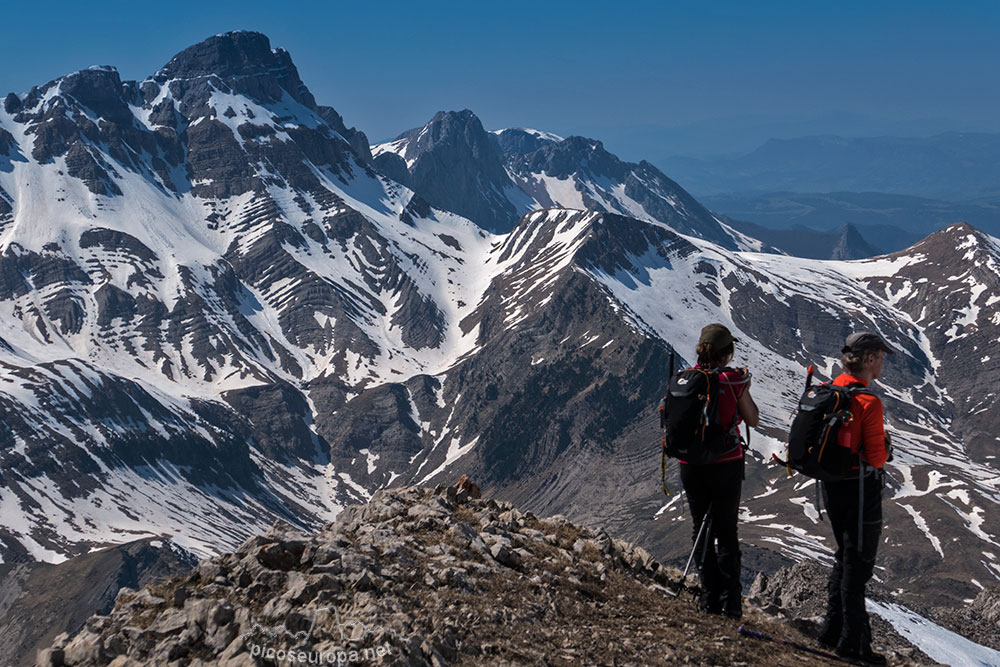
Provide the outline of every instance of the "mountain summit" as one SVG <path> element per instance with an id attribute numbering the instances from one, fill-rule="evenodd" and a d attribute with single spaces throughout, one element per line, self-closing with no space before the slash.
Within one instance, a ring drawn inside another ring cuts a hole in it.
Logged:
<path id="1" fill-rule="evenodd" d="M 501 159 L 479 119 L 469 109 L 458 112 L 438 112 L 425 126 L 405 132 L 392 142 L 377 149 L 376 165 L 384 165 L 386 175 L 397 177 L 431 204 L 452 211 L 477 222 L 486 229 L 495 232 L 507 232 L 524 211 L 509 199 L 509 193 L 515 189 L 506 172 Z M 405 162 L 405 170 L 393 164 L 397 155 Z"/>
<path id="2" fill-rule="evenodd" d="M 159 84 L 171 80 L 182 80 L 212 78 L 220 80 L 238 94 L 244 94 L 262 101 L 279 102 L 282 97 L 281 91 L 287 92 L 293 99 L 312 110 L 316 110 L 315 100 L 301 80 L 289 53 L 282 48 L 272 49 L 268 38 L 262 33 L 246 31 L 233 31 L 211 37 L 178 53 L 151 78 Z"/>
<path id="3" fill-rule="evenodd" d="M 519 217 L 532 210 L 555 208 L 604 211 L 663 223 L 680 232 L 711 240 L 727 248 L 761 249 L 761 245 L 724 226 L 720 221 L 676 184 L 647 162 L 627 164 L 604 149 L 602 142 L 577 136 L 565 138 L 538 130 L 508 129 L 486 133 L 477 117 L 470 110 L 437 113 L 427 125 L 403 133 L 397 139 L 374 147 L 376 166 L 386 175 L 408 185 L 433 205 L 464 215 L 493 232 L 508 232 Z"/>

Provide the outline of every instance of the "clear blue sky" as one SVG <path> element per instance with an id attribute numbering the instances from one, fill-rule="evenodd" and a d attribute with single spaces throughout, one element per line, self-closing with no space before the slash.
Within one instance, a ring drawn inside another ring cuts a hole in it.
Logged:
<path id="1" fill-rule="evenodd" d="M 992 2 L 713 2 L 420 2 L 270 2 L 56 2 L 16 3 L 4 7 L 0 92 L 20 91 L 92 64 L 114 64 L 126 79 L 140 79 L 154 72 L 179 50 L 210 35 L 234 29 L 259 30 L 288 50 L 318 102 L 332 106 L 376 141 L 424 123 L 436 110 L 471 108 L 489 128 L 521 126 L 595 136 L 630 159 L 723 149 L 728 136 L 747 138 L 750 125 L 765 134 L 826 132 L 919 134 L 947 129 L 1000 131 L 1000 88 L 995 71 L 1000 61 L 1000 3 Z"/>

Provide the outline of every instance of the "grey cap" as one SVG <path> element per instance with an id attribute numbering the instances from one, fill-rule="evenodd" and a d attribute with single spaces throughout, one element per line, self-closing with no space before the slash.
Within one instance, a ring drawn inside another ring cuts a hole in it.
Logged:
<path id="1" fill-rule="evenodd" d="M 883 350 L 889 354 L 894 354 L 895 350 L 889 346 L 883 338 L 876 333 L 865 331 L 853 333 L 847 337 L 842 353 L 859 353 L 870 350 Z"/>
<path id="2" fill-rule="evenodd" d="M 721 350 L 734 343 L 739 342 L 739 340 L 733 337 L 729 329 L 723 325 L 718 323 L 714 323 L 705 326 L 701 331 L 699 343 L 710 343 L 717 350 Z"/>

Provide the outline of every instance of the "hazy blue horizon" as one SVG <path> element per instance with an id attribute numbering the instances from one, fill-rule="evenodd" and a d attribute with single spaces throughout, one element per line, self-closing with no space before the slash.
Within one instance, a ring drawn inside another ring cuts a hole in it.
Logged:
<path id="1" fill-rule="evenodd" d="M 472 109 L 488 128 L 527 127 L 595 137 L 626 159 L 655 161 L 673 154 L 701 155 L 746 152 L 767 139 L 815 134 L 925 136 L 946 131 L 1000 131 L 1000 90 L 987 84 L 1000 57 L 1000 42 L 994 39 L 1000 5 L 980 1 L 945 7 L 933 2 L 886 2 L 873 7 L 855 1 L 820 7 L 782 1 L 758 8 L 727 0 L 707 8 L 694 3 L 635 2 L 613 6 L 584 2 L 517 2 L 472 7 L 458 3 L 383 3 L 369 8 L 350 5 L 290 5 L 286 11 L 268 3 L 170 3 L 170 11 L 113 1 L 91 6 L 63 3 L 6 7 L 5 57 L 0 67 L 0 94 L 19 92 L 96 63 L 115 65 L 124 79 L 140 79 L 153 73 L 179 51 L 211 35 L 240 28 L 267 33 L 273 46 L 286 47 L 318 103 L 332 106 L 376 142 L 425 123 L 438 110 Z"/>

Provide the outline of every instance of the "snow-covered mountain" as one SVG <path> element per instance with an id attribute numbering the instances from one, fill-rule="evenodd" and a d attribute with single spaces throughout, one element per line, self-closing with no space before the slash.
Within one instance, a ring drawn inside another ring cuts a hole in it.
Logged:
<path id="1" fill-rule="evenodd" d="M 602 142 L 577 136 L 566 138 L 536 130 L 516 128 L 486 132 L 478 118 L 468 109 L 458 112 L 438 112 L 426 126 L 406 131 L 394 140 L 374 147 L 376 169 L 410 187 L 431 204 L 463 215 L 494 232 L 507 233 L 522 215 L 530 211 L 551 208 L 605 211 L 648 221 L 664 222 L 680 232 L 711 240 L 729 249 L 762 249 L 763 244 L 725 225 L 674 182 L 646 161 L 636 164 L 624 162 L 604 149 Z"/>
<path id="2" fill-rule="evenodd" d="M 438 125 L 369 152 L 366 137 L 309 95 L 287 53 L 256 32 L 220 34 L 184 51 L 144 82 L 123 82 L 111 67 L 85 69 L 4 101 L 0 119 L 0 404 L 6 428 L 0 436 L 0 558 L 56 561 L 101 545 L 158 533 L 200 553 L 225 550 L 278 517 L 313 526 L 384 485 L 429 484 L 465 473 L 522 507 L 604 525 L 668 558 L 686 550 L 689 529 L 680 494 L 665 500 L 659 488 L 659 436 L 654 421 L 671 347 L 690 360 L 701 325 L 722 320 L 742 339 L 737 361 L 751 366 L 762 416 L 744 494 L 745 566 L 767 567 L 783 557 L 823 559 L 830 545 L 827 526 L 815 521 L 812 486 L 765 463 L 779 449 L 809 362 L 831 376 L 843 337 L 857 327 L 875 328 L 899 347 L 881 384 L 897 445 L 879 576 L 910 599 L 964 599 L 1000 574 L 1000 475 L 997 468 L 996 365 L 988 365 L 1000 333 L 999 241 L 966 226 L 953 226 L 900 253 L 867 261 L 813 261 L 746 250 L 763 245 L 728 229 L 658 171 L 620 162 L 594 141 L 525 131 L 486 133 L 474 117 L 438 117 Z M 424 196 L 422 174 L 436 174 L 459 187 L 489 183 L 498 216 L 509 203 L 518 215 L 500 235 L 461 214 L 460 197 L 446 203 Z"/>
<path id="3" fill-rule="evenodd" d="M 2 557 L 55 559 L 87 548 L 87 543 L 125 540 L 136 534 L 169 531 L 196 549 L 235 541 L 279 515 L 299 522 L 330 518 L 345 501 L 360 497 L 347 472 L 333 469 L 318 425 L 367 384 L 432 370 L 472 345 L 450 317 L 469 283 L 454 247 L 485 248 L 489 238 L 466 219 L 433 211 L 411 192 L 371 171 L 364 135 L 346 128 L 333 110 L 316 105 L 284 50 L 272 49 L 263 34 L 239 32 L 216 36 L 180 53 L 155 75 L 141 82 L 122 82 L 113 67 L 90 68 L 6 99 L 0 117 L 5 150 L 0 165 L 4 207 L 0 237 L 0 282 L 3 437 Z"/>

